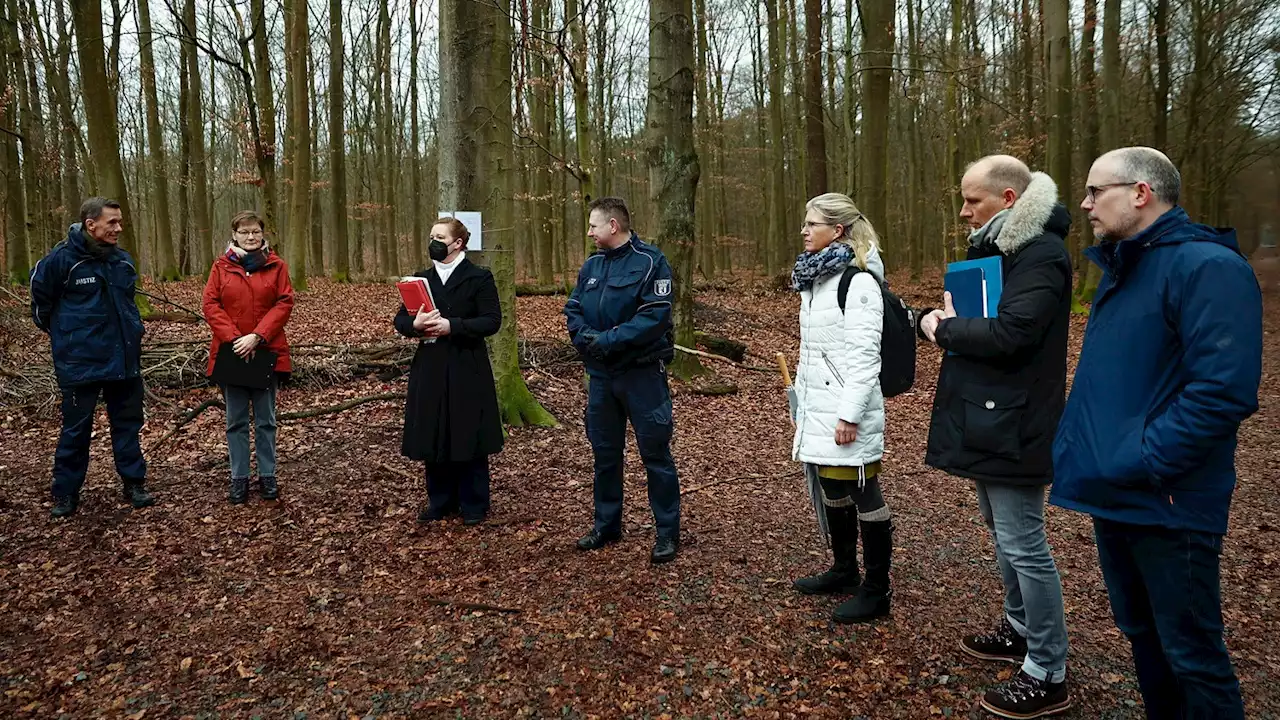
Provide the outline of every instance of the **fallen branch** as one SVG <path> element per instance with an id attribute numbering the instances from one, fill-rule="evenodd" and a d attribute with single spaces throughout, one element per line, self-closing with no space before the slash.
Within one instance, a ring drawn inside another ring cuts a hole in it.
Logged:
<path id="1" fill-rule="evenodd" d="M 392 466 L 379 460 L 376 465 L 385 470 L 408 480 L 414 483 L 419 483 L 422 479 L 421 477 L 417 477 L 404 470 Z"/>
<path id="2" fill-rule="evenodd" d="M 277 417 L 278 422 L 307 418 L 344 411 L 360 405 L 372 402 L 404 399 L 407 393 L 383 393 L 380 394 L 355 398 L 335 405 L 308 410 L 285 413 Z"/>
<path id="3" fill-rule="evenodd" d="M 682 352 L 728 363 L 743 369 L 761 372 L 774 372 L 776 368 L 769 368 L 744 364 L 723 356 L 714 354 L 699 350 L 688 348 L 676 343 L 675 349 Z"/>
<path id="4" fill-rule="evenodd" d="M 767 476 L 758 474 L 751 474 L 747 475 L 720 479 L 682 490 L 680 494 L 682 496 L 686 495 L 719 485 L 744 480 L 757 479 L 771 479 Z"/>
<path id="5" fill-rule="evenodd" d="M 485 604 L 464 602 L 440 599 L 427 597 L 423 599 L 427 604 L 445 607 L 453 607 L 465 610 L 495 612 L 499 613 L 518 614 L 523 612 L 519 609 L 499 607 Z"/>
<path id="6" fill-rule="evenodd" d="M 173 436 L 183 427 L 192 421 L 207 409 L 215 406 L 225 410 L 225 406 L 223 402 L 216 398 L 211 398 L 201 403 L 200 405 L 180 417 L 177 424 L 157 442 L 148 449 L 148 453 L 152 452 L 166 442 Z"/>

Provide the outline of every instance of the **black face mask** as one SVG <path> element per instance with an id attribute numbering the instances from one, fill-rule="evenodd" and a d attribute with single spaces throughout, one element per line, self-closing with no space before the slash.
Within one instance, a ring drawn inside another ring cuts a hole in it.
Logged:
<path id="1" fill-rule="evenodd" d="M 448 255 L 448 245 L 438 240 L 431 240 L 428 250 L 429 256 L 433 261 L 443 262 Z"/>

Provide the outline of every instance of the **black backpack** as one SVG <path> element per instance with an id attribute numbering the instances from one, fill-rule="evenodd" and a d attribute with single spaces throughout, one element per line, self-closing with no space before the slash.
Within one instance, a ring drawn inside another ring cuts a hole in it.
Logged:
<path id="1" fill-rule="evenodd" d="M 881 289 L 884 309 L 882 334 L 880 383 L 883 396 L 887 398 L 902 394 L 911 388 L 914 382 L 916 358 L 916 314 L 895 294 L 889 290 L 887 283 L 876 278 Z M 838 303 L 843 315 L 849 287 L 854 274 L 865 271 L 851 263 L 845 270 L 838 285 Z"/>

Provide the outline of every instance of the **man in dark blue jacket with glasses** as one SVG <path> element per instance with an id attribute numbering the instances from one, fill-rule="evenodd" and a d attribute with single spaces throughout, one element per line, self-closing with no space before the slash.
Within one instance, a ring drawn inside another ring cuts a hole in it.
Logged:
<path id="1" fill-rule="evenodd" d="M 1091 167 L 1083 207 L 1101 243 L 1086 252 L 1105 271 L 1092 306 L 1077 373 L 1054 443 L 1054 484 L 1050 502 L 1092 515 L 1101 566 L 1117 625 L 1129 638 L 1148 718 L 1244 719 L 1239 686 L 1223 640 L 1219 562 L 1236 475 L 1234 460 L 1239 425 L 1258 409 L 1262 345 L 1261 294 L 1254 273 L 1238 248 L 1234 231 L 1194 224 L 1179 205 L 1180 174 L 1164 154 L 1149 148 L 1125 148 L 1102 155 Z"/>
<path id="2" fill-rule="evenodd" d="M 32 313 L 35 324 L 50 336 L 55 372 L 62 396 L 63 425 L 54 460 L 53 479 L 54 518 L 75 514 L 88 465 L 95 408 L 100 394 L 105 396 L 116 468 L 124 483 L 124 499 L 138 509 L 155 503 L 145 488 L 146 467 L 138 437 L 144 421 L 144 388 L 140 372 L 141 340 L 145 329 L 134 301 L 137 274 L 130 255 L 116 245 L 124 224 L 119 203 L 95 196 L 85 201 L 80 210 L 80 222 L 71 226 L 67 238 L 36 264 L 31 276 Z"/>
<path id="3" fill-rule="evenodd" d="M 647 470 L 649 498 L 658 535 L 650 560 L 657 564 L 675 559 L 679 546 L 680 490 L 670 444 L 673 428 L 672 409 L 665 366 L 673 358 L 672 311 L 672 272 L 661 250 L 643 242 L 631 231 L 629 211 L 619 198 L 600 198 L 590 203 L 589 232 L 599 250 L 585 261 L 572 294 L 564 309 L 570 338 L 582 356 L 590 379 L 586 422 L 588 438 L 593 448 L 595 471 L 594 490 L 595 520 L 593 530 L 576 543 L 580 550 L 596 550 L 620 539 L 622 530 L 624 444 L 628 419 L 636 432 L 637 448 Z"/>

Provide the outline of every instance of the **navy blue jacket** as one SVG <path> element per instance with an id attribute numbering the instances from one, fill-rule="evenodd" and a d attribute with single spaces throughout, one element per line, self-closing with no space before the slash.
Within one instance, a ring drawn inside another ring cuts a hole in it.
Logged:
<path id="1" fill-rule="evenodd" d="M 144 333 L 143 323 L 134 301 L 137 272 L 129 254 L 117 247 L 103 260 L 96 260 L 88 251 L 81 224 L 71 226 L 67 237 L 35 265 L 30 280 L 34 324 L 50 335 L 56 377 L 61 388 L 138 377 L 140 373 L 141 340 Z"/>
<path id="2" fill-rule="evenodd" d="M 1175 207 L 1134 238 L 1088 249 L 1086 254 L 1105 271 L 1092 307 L 1074 383 L 1055 440 L 1052 503 L 1117 522 L 1225 534 L 1229 507 L 1236 479 L 1234 459 L 1239 424 L 1257 410 L 1262 348 L 1261 294 L 1254 272 L 1239 251 L 1234 231 L 1193 224 L 1183 209 Z"/>
<path id="3" fill-rule="evenodd" d="M 645 243 L 633 233 L 630 240 L 616 249 L 599 251 L 587 258 L 579 272 L 577 283 L 564 309 L 570 338 L 582 356 L 588 372 L 608 374 L 620 372 L 636 365 L 658 361 L 669 362 L 674 356 L 674 341 L 672 331 L 672 303 L 673 285 L 671 268 L 663 253 L 655 246 Z"/>

